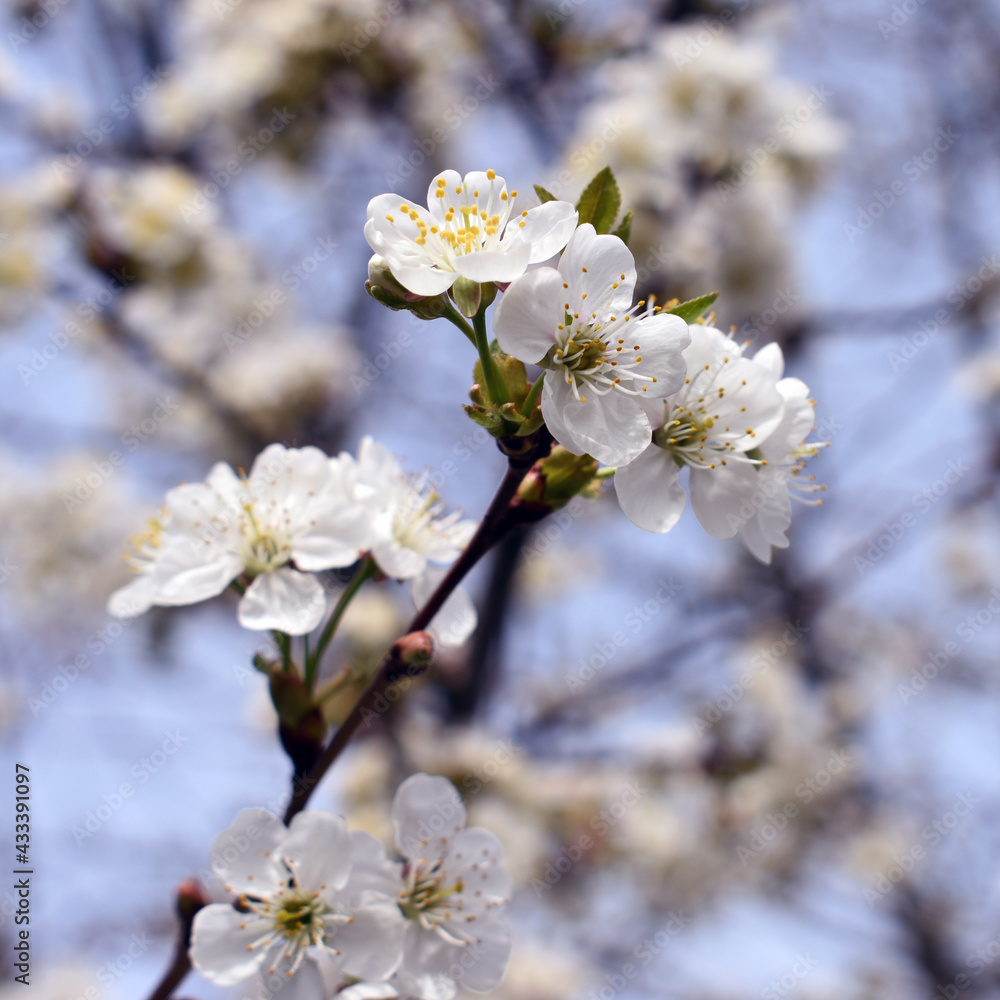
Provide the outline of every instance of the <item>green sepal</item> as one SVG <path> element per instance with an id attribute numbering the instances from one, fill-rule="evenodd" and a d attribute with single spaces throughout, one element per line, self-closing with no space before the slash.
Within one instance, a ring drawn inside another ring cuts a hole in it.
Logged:
<path id="1" fill-rule="evenodd" d="M 552 511 L 560 509 L 578 494 L 593 499 L 600 495 L 600 482 L 597 478 L 598 462 L 589 455 L 577 455 L 560 446 L 555 446 L 549 455 L 535 463 L 518 490 L 517 499 L 524 504 L 545 507 Z"/>
<path id="2" fill-rule="evenodd" d="M 670 306 L 665 306 L 661 312 L 679 316 L 689 323 L 693 323 L 705 313 L 717 299 L 719 292 L 712 292 L 690 300 Z"/>
<path id="3" fill-rule="evenodd" d="M 482 289 L 481 284 L 461 275 L 456 280 L 451 289 L 451 296 L 462 315 L 470 319 L 476 316 L 479 310 L 482 299 Z"/>
<path id="4" fill-rule="evenodd" d="M 610 234 L 621 207 L 622 198 L 617 182 L 610 167 L 605 167 L 592 179 L 583 192 L 576 206 L 578 213 L 578 226 L 589 222 L 599 234 Z"/>

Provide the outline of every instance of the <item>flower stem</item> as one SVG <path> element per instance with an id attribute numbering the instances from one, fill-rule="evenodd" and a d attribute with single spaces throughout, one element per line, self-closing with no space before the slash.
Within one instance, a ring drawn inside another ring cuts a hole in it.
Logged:
<path id="1" fill-rule="evenodd" d="M 272 630 L 272 636 L 282 655 L 282 666 L 285 673 L 291 672 L 293 667 L 291 656 L 291 646 L 290 637 L 286 634 L 277 630 Z"/>
<path id="2" fill-rule="evenodd" d="M 533 411 L 544 384 L 545 372 L 542 371 L 533 384 L 523 404 L 520 412 L 525 417 L 530 417 Z"/>
<path id="3" fill-rule="evenodd" d="M 481 307 L 473 320 L 475 331 L 475 341 L 479 354 L 488 393 L 491 401 L 498 405 L 508 402 L 505 386 L 497 370 L 490 350 L 488 333 L 486 328 L 485 307 Z"/>
<path id="4" fill-rule="evenodd" d="M 519 486 L 538 456 L 539 448 L 533 448 L 529 454 L 509 458 L 507 471 L 476 532 L 429 599 L 408 625 L 405 635 L 424 630 L 465 576 L 508 530 L 504 518 Z M 423 671 L 400 664 L 395 644 L 352 709 L 310 771 L 293 785 L 293 792 L 284 816 L 286 824 L 306 806 L 313 791 L 345 747 L 362 722 L 380 714 L 375 708 L 389 689 L 398 683 L 404 691 L 412 678 Z M 547 450 L 551 440 L 544 436 L 541 440 Z"/>
<path id="5" fill-rule="evenodd" d="M 461 314 L 449 303 L 446 311 L 441 315 L 448 320 L 462 332 L 473 345 L 477 344 L 476 335 L 473 329 Z"/>
<path id="6" fill-rule="evenodd" d="M 305 682 L 308 693 L 313 693 L 319 666 L 326 649 L 333 637 L 341 619 L 348 605 L 362 585 L 377 571 L 376 561 L 370 556 L 366 556 L 363 560 L 340 597 L 327 622 L 320 637 L 311 661 L 307 657 L 305 669 Z"/>

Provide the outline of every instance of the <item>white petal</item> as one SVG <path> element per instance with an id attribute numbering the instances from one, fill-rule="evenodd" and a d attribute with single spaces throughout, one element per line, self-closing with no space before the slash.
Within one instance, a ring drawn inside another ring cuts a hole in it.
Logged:
<path id="1" fill-rule="evenodd" d="M 668 452 L 652 444 L 634 461 L 616 471 L 614 481 L 620 506 L 632 522 L 646 531 L 664 533 L 670 530 L 679 520 L 686 504 L 686 494 L 678 479 L 678 467 Z"/>
<path id="2" fill-rule="evenodd" d="M 420 773 L 413 775 L 399 786 L 392 805 L 392 817 L 397 847 L 403 858 L 432 859 L 442 857 L 448 847 L 450 839 L 466 826 L 466 810 L 454 785 L 448 779 Z"/>
<path id="3" fill-rule="evenodd" d="M 352 862 L 352 838 L 343 819 L 331 813 L 318 810 L 307 810 L 296 815 L 291 822 L 287 836 L 281 844 L 280 853 L 295 872 L 297 885 L 309 891 L 342 889 L 349 876 Z"/>
<path id="4" fill-rule="evenodd" d="M 562 304 L 559 300 L 562 289 L 562 279 L 557 269 L 544 267 L 529 272 L 516 279 L 503 294 L 494 314 L 493 329 L 500 347 L 508 354 L 527 363 L 539 362 L 556 342 L 557 327 L 562 317 Z"/>
<path id="5" fill-rule="evenodd" d="M 466 641 L 476 628 L 478 617 L 474 604 L 463 587 L 456 587 L 427 627 L 438 647 L 451 648 L 459 646 Z M 411 581 L 411 595 L 417 609 L 423 608 L 447 573 L 449 568 L 428 565 L 425 571 Z"/>
<path id="6" fill-rule="evenodd" d="M 345 972 L 361 979 L 386 980 L 395 970 L 402 959 L 403 943 L 407 925 L 395 898 L 368 891 L 363 894 L 359 905 L 351 909 L 352 923 L 338 926 L 328 940 L 342 952 L 341 964 Z"/>
<path id="7" fill-rule="evenodd" d="M 268 895 L 279 890 L 286 878 L 278 857 L 278 849 L 287 832 L 286 828 L 278 817 L 264 809 L 252 808 L 243 810 L 238 814 L 232 825 L 218 835 L 212 845 L 211 866 L 228 890 L 237 894 Z"/>
<path id="8" fill-rule="evenodd" d="M 678 316 L 662 313 L 643 317 L 630 324 L 627 336 L 634 337 L 634 344 L 640 345 L 640 352 L 634 352 L 643 359 L 635 371 L 643 376 L 657 378 L 655 383 L 644 381 L 635 384 L 646 388 L 645 397 L 661 397 L 670 395 L 682 387 L 687 371 L 687 365 L 682 352 L 690 345 L 690 336 L 687 323 Z"/>
<path id="9" fill-rule="evenodd" d="M 286 567 L 256 577 L 240 601 L 238 607 L 238 621 L 246 628 L 256 630 L 276 629 L 291 635 L 307 634 L 319 625 L 326 607 L 326 597 L 324 589 L 315 576 Z"/>
<path id="10" fill-rule="evenodd" d="M 193 537 L 177 537 L 165 542 L 156 559 L 154 570 L 157 589 L 155 603 L 159 605 L 172 606 L 199 602 L 221 594 L 243 570 L 242 560 L 234 554 L 224 550 L 218 543 L 207 544 Z"/>
<path id="11" fill-rule="evenodd" d="M 464 886 L 462 895 L 468 911 L 476 912 L 489 902 L 506 899 L 510 892 L 510 879 L 502 867 L 503 848 L 499 840 L 491 831 L 478 827 L 469 827 L 455 835 L 443 860 L 450 879 L 455 879 L 460 873 L 464 873 Z"/>
<path id="12" fill-rule="evenodd" d="M 577 227 L 578 213 L 572 204 L 562 201 L 550 201 L 529 210 L 526 217 L 512 220 L 505 233 L 505 241 L 510 234 L 516 239 L 526 241 L 531 247 L 530 263 L 539 263 L 547 260 L 564 248 Z"/>
<path id="13" fill-rule="evenodd" d="M 282 1000 L 319 1000 L 332 995 L 341 979 L 334 956 L 330 956 L 322 947 L 311 947 L 306 950 L 305 956 L 299 967 L 292 977 L 286 977 L 282 967 L 287 963 L 287 959 L 279 963 L 275 974 L 267 977 L 266 984 L 277 984 L 273 992 L 266 986 L 262 986 L 261 993 L 280 996 Z"/>
<path id="14" fill-rule="evenodd" d="M 422 929 L 416 925 L 411 925 L 406 932 L 402 966 L 397 976 L 403 993 L 427 1000 L 451 1000 L 457 991 L 454 979 L 449 975 L 454 959 L 461 947 L 448 942 L 435 932 Z"/>
<path id="15" fill-rule="evenodd" d="M 222 985 L 230 985 L 245 979 L 257 971 L 265 958 L 266 949 L 262 946 L 253 949 L 249 947 L 269 929 L 270 923 L 264 919 L 236 911 L 230 904 L 214 903 L 202 908 L 194 917 L 190 951 L 191 961 L 195 968 L 213 982 Z"/>
<path id="16" fill-rule="evenodd" d="M 627 311 L 631 307 L 636 277 L 634 258 L 625 243 L 619 237 L 603 234 L 599 236 L 588 222 L 575 230 L 559 262 L 558 269 L 568 287 L 566 301 L 578 304 L 584 291 L 595 305 L 604 306 L 608 314 Z"/>
<path id="17" fill-rule="evenodd" d="M 389 859 L 384 845 L 371 835 L 362 831 L 350 831 L 353 843 L 353 863 L 348 883 L 344 891 L 352 898 L 359 897 L 362 892 L 370 890 L 394 897 L 399 890 L 402 883 L 402 864 Z"/>
<path id="18" fill-rule="evenodd" d="M 428 259 L 427 261 L 411 262 L 391 261 L 391 270 L 394 277 L 406 288 L 414 294 L 427 297 L 440 294 L 448 290 L 458 277 L 458 273 L 438 266 Z"/>
<path id="19" fill-rule="evenodd" d="M 784 369 L 784 359 L 780 345 L 774 342 L 766 345 L 756 352 L 752 360 L 768 369 L 775 379 L 781 379 Z"/>
<path id="20" fill-rule="evenodd" d="M 375 541 L 372 547 L 372 554 L 381 570 L 386 576 L 396 579 L 409 579 L 416 576 L 425 570 L 427 565 L 426 557 L 421 553 L 407 547 L 399 545 L 394 538 L 383 538 Z"/>
<path id="21" fill-rule="evenodd" d="M 474 281 L 481 282 L 509 282 L 524 274 L 531 257 L 531 248 L 529 244 L 517 243 L 511 246 L 489 250 L 480 250 L 462 254 L 453 258 L 453 265 L 458 273 Z"/>
<path id="22" fill-rule="evenodd" d="M 692 508 L 705 531 L 713 537 L 723 539 L 734 537 L 753 512 L 749 498 L 753 493 L 757 484 L 756 468 L 748 463 L 731 462 L 724 468 L 691 470 L 690 485 Z"/>
<path id="23" fill-rule="evenodd" d="M 154 602 L 156 594 L 156 586 L 152 572 L 144 572 L 113 593 L 107 602 L 107 610 L 109 614 L 119 618 L 132 618 L 148 610 Z"/>
<path id="24" fill-rule="evenodd" d="M 465 932 L 471 936 L 470 944 L 457 949 L 453 957 L 450 972 L 461 986 L 475 992 L 486 992 L 495 988 L 502 981 L 510 959 L 512 945 L 509 927 L 502 918 L 493 918 L 466 925 Z"/>
<path id="25" fill-rule="evenodd" d="M 392 1000 L 399 996 L 398 992 L 389 982 L 361 982 L 347 987 L 336 994 L 336 1000 Z"/>
<path id="26" fill-rule="evenodd" d="M 576 454 L 589 454 L 605 465 L 624 465 L 636 458 L 651 442 L 651 429 L 648 418 L 635 399 L 614 390 L 602 396 L 585 389 L 580 393 L 584 401 L 577 400 L 567 382 L 556 373 L 551 373 L 546 379 L 542 394 L 542 414 L 549 429 L 559 444 Z"/>

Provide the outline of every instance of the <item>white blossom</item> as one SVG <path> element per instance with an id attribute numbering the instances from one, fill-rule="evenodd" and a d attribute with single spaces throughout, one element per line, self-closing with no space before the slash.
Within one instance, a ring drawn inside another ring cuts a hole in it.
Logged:
<path id="1" fill-rule="evenodd" d="M 520 216 L 510 218 L 517 191 L 508 192 L 504 179 L 491 170 L 469 172 L 464 179 L 455 170 L 447 170 L 438 175 L 429 185 L 427 210 L 396 194 L 382 194 L 369 201 L 365 236 L 372 249 L 387 260 L 397 281 L 417 295 L 435 295 L 448 290 L 460 275 L 478 282 L 509 282 L 524 273 L 529 264 L 542 262 L 563 248 L 576 227 L 577 213 L 571 204 L 556 200 L 521 212 Z"/>
<path id="2" fill-rule="evenodd" d="M 651 441 L 651 427 L 640 401 L 648 397 L 663 397 L 681 387 L 686 369 L 681 354 L 690 342 L 686 323 L 679 317 L 651 310 L 634 317 L 632 304 L 636 275 L 634 260 L 625 243 L 616 236 L 596 234 L 594 227 L 586 223 L 575 231 L 556 268 L 542 266 L 513 281 L 497 308 L 494 325 L 498 343 L 509 355 L 548 369 L 541 398 L 542 414 L 549 429 L 558 442 L 576 454 L 589 454 L 605 464 L 625 464 L 640 454 Z"/>
<path id="3" fill-rule="evenodd" d="M 784 414 L 784 401 L 777 387 L 778 377 L 768 365 L 741 356 L 742 347 L 712 326 L 691 324 L 691 345 L 683 352 L 688 371 L 681 389 L 663 401 L 653 401 L 647 405 L 655 426 L 650 446 L 631 463 L 617 470 L 614 484 L 622 508 L 634 523 L 648 531 L 667 532 L 678 522 L 687 500 L 678 476 L 682 467 L 689 467 L 692 508 L 705 530 L 715 538 L 732 538 L 739 529 L 738 513 L 744 500 L 752 495 L 757 486 L 757 469 L 762 460 L 758 448 L 777 427 Z"/>
<path id="4" fill-rule="evenodd" d="M 428 476 L 408 477 L 390 450 L 370 437 L 365 437 L 359 446 L 357 460 L 345 453 L 334 460 L 344 477 L 351 482 L 357 502 L 367 513 L 370 525 L 371 554 L 379 568 L 386 576 L 410 582 L 411 595 L 417 608 L 424 604 L 444 577 L 448 566 L 461 554 L 477 528 L 477 522 L 465 519 L 456 511 L 447 513 Z M 472 633 L 477 621 L 475 606 L 461 587 L 455 589 L 433 620 L 429 629 L 439 645 L 458 645 Z"/>
<path id="5" fill-rule="evenodd" d="M 198 602 L 220 594 L 233 581 L 245 574 L 252 579 L 238 605 L 239 622 L 249 629 L 276 629 L 291 634 L 303 634 L 317 627 L 325 609 L 325 592 L 314 572 L 353 564 L 368 544 L 368 521 L 322 451 L 315 448 L 289 449 L 275 443 L 260 453 L 248 477 L 241 478 L 224 462 L 215 465 L 204 483 L 183 485 L 169 492 L 161 516 L 150 519 L 149 530 L 135 540 L 132 563 L 139 576 L 112 595 L 108 607 L 111 614 L 129 618 L 155 605 L 180 605 Z"/>
<path id="6" fill-rule="evenodd" d="M 212 868 L 238 898 L 236 904 L 213 903 L 200 910 L 194 919 L 190 952 L 193 965 L 215 984 L 231 985 L 257 974 L 283 977 L 282 996 L 294 1000 L 323 997 L 344 978 L 386 980 L 399 964 L 405 925 L 395 899 L 352 879 L 353 839 L 341 817 L 313 810 L 297 814 L 288 828 L 265 809 L 246 809 L 239 814 L 231 827 L 221 833 L 213 845 Z"/>

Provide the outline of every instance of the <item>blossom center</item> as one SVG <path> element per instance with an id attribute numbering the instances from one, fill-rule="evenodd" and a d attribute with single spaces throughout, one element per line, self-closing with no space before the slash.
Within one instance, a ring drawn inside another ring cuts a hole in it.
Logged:
<path id="1" fill-rule="evenodd" d="M 250 503 L 244 503 L 244 510 L 247 516 L 248 529 L 245 540 L 243 558 L 246 571 L 253 576 L 265 574 L 283 566 L 289 561 L 291 555 L 290 546 L 287 539 L 267 527 L 261 526 Z"/>
<path id="2" fill-rule="evenodd" d="M 278 909 L 273 915 L 275 929 L 285 937 L 297 943 L 301 940 L 310 943 L 323 937 L 323 916 L 327 908 L 318 895 L 310 893 L 302 889 L 292 889 L 279 896 L 273 903 Z"/>
<path id="3" fill-rule="evenodd" d="M 450 917 L 450 897 L 463 891 L 464 885 L 461 879 L 450 887 L 445 884 L 447 880 L 442 861 L 438 860 L 429 864 L 424 860 L 412 866 L 407 873 L 405 887 L 399 894 L 399 902 L 400 910 L 407 919 L 414 920 L 426 929 L 434 929 L 441 921 Z"/>

